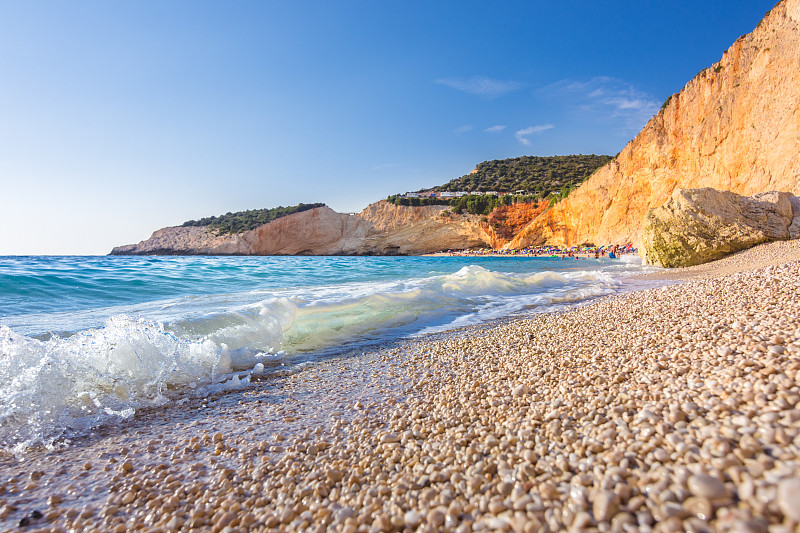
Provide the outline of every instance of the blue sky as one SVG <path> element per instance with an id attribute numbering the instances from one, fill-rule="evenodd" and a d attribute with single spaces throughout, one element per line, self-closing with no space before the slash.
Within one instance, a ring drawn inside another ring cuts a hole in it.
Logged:
<path id="1" fill-rule="evenodd" d="M 619 152 L 671 94 L 680 90 L 697 72 L 715 62 L 737 37 L 752 30 L 774 2 L 755 0 L 649 2 L 645 1 L 333 1 L 76 1 L 0 0 L 0 254 L 105 254 L 115 245 L 138 242 L 160 227 L 224 212 L 319 201 L 343 212 L 356 211 L 390 194 L 436 185 L 466 173 L 480 161 L 519 156 Z"/>

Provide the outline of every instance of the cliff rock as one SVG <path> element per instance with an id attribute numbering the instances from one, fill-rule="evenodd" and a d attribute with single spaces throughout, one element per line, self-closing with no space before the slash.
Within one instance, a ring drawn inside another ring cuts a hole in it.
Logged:
<path id="1" fill-rule="evenodd" d="M 167 227 L 155 231 L 150 238 L 137 244 L 133 244 L 116 247 L 112 250 L 111 255 L 235 255 L 246 254 L 249 249 L 249 244 L 244 240 L 242 235 L 219 235 L 205 227 Z"/>
<path id="2" fill-rule="evenodd" d="M 357 216 L 339 213 L 327 207 L 321 207 L 279 218 L 243 234 L 243 238 L 250 244 L 248 255 L 344 255 L 356 253 L 359 244 L 370 231 L 369 224 Z"/>
<path id="3" fill-rule="evenodd" d="M 548 204 L 545 200 L 538 203 L 519 203 L 508 206 L 502 205 L 497 207 L 488 215 L 487 220 L 483 227 L 487 233 L 491 238 L 491 248 L 498 249 L 506 245 L 524 228 L 533 220 L 547 209 Z"/>
<path id="4" fill-rule="evenodd" d="M 418 207 L 396 206 L 381 200 L 355 215 L 338 213 L 327 207 L 320 207 L 282 217 L 244 233 L 231 235 L 219 235 L 205 227 L 169 227 L 158 230 L 148 239 L 137 244 L 115 247 L 111 255 L 356 255 L 400 255 L 422 254 L 447 249 L 460 249 L 486 246 L 491 238 L 481 227 L 479 217 L 452 214 L 446 206 L 432 206 Z"/>
<path id="5" fill-rule="evenodd" d="M 424 206 L 420 207 L 396 206 L 385 201 L 379 201 L 365 208 L 358 216 L 372 225 L 373 231 L 367 237 L 358 253 L 395 254 L 409 255 L 430 253 L 450 249 L 466 249 L 488 246 L 490 237 L 481 226 L 480 217 L 475 215 L 459 215 L 452 213 L 448 206 Z"/>
<path id="6" fill-rule="evenodd" d="M 677 188 L 710 187 L 746 195 L 777 189 L 800 195 L 800 0 L 783 0 L 769 12 L 754 31 L 737 40 L 715 65 L 700 72 L 678 93 L 669 98 L 662 109 L 620 153 L 617 158 L 599 170 L 564 200 L 538 217 L 507 245 L 516 248 L 544 242 L 569 245 L 591 242 L 599 244 L 639 242 L 644 217 L 648 210 L 663 205 Z"/>
<path id="7" fill-rule="evenodd" d="M 651 210 L 647 213 L 642 233 L 642 242 L 646 261 L 666 267 L 680 267 L 697 265 L 721 258 L 727 255 L 766 242 L 800 237 L 800 198 L 785 192 L 767 192 L 746 197 L 727 191 L 720 191 L 709 188 L 696 189 L 677 189 L 663 206 Z"/>

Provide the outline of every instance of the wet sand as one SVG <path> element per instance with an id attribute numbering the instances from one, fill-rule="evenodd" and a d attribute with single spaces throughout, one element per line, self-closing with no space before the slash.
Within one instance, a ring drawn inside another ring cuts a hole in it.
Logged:
<path id="1" fill-rule="evenodd" d="M 313 365 L 259 382 L 249 389 L 140 413 L 131 421 L 76 442 L 56 453 L 32 452 L 22 459 L 0 458 L 0 529 L 16 531 L 22 519 L 28 530 L 197 531 L 557 531 L 566 529 L 608 531 L 796 531 L 800 516 L 800 241 L 766 245 L 710 265 L 656 274 L 649 279 L 684 282 L 603 299 L 563 312 L 406 342 Z"/>

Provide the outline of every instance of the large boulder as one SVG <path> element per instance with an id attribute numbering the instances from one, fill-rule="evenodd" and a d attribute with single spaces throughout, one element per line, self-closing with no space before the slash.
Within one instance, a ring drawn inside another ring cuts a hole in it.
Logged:
<path id="1" fill-rule="evenodd" d="M 677 189 L 663 206 L 649 210 L 645 218 L 642 233 L 643 256 L 646 262 L 667 267 L 681 267 L 702 264 L 765 242 L 800 238 L 800 199 L 787 192 L 767 192 L 745 197 L 728 191 L 721 191 L 710 188 L 694 189 Z"/>

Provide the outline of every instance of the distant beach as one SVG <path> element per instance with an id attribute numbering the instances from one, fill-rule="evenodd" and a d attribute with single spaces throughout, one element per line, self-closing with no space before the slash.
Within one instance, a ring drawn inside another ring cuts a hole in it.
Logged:
<path id="1" fill-rule="evenodd" d="M 506 257 L 538 257 L 586 259 L 611 258 L 615 259 L 627 255 L 636 255 L 639 251 L 629 244 L 622 246 L 618 245 L 600 246 L 581 246 L 567 247 L 551 246 L 531 247 L 520 249 L 493 249 L 489 248 L 462 250 L 448 250 L 425 255 L 432 257 L 493 257 L 497 258 Z"/>
<path id="2" fill-rule="evenodd" d="M 767 244 L 710 265 L 654 275 L 669 285 L 606 298 L 568 310 L 388 344 L 277 374 L 246 389 L 183 401 L 179 405 L 143 412 L 121 426 L 102 429 L 55 453 L 31 451 L 21 460 L 5 456 L 1 463 L 0 519 L 5 530 L 24 524 L 48 530 L 169 531 L 195 529 L 203 531 L 403 531 L 449 531 L 686 530 L 777 531 L 779 524 L 792 531 L 800 521 L 800 404 L 800 293 L 800 241 Z"/>

